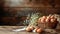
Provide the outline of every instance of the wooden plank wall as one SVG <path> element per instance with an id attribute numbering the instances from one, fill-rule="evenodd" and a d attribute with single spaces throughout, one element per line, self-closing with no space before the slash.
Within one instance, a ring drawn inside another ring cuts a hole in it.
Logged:
<path id="1" fill-rule="evenodd" d="M 20 22 L 18 19 L 15 19 L 23 15 L 24 16 L 30 12 L 31 13 L 37 11 L 37 12 L 43 13 L 44 15 L 48 15 L 48 14 L 55 14 L 56 13 L 56 14 L 60 14 L 59 10 L 60 11 L 60 0 L 17 0 L 17 1 L 15 0 L 12 1 L 12 0 L 2 0 L 0 1 L 0 7 L 1 7 L 1 15 L 3 16 L 1 17 L 1 22 L 4 22 L 2 23 L 3 24 L 3 23 L 9 23 L 10 22 L 10 26 L 11 24 L 13 25 L 13 24 L 15 25 Z M 49 12 L 47 13 L 47 12 Z M 11 22 L 11 21 L 13 21 Z M 12 24 L 12 23 L 14 23 Z M 23 14 L 24 14 L 24 15 Z M 11 20 L 10 19 L 11 19 Z M 7 21 L 7 22 L 6 22 Z"/>

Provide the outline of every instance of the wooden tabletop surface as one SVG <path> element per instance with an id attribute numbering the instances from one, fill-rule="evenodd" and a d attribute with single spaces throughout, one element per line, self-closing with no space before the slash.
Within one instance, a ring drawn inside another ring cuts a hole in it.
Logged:
<path id="1" fill-rule="evenodd" d="M 0 33 L 3 34 L 40 34 L 38 33 L 28 32 L 24 31 L 20 32 L 15 32 L 11 30 L 18 29 L 23 27 L 25 26 L 0 26 Z M 54 33 L 42 32 L 44 33 L 40 33 L 43 34 L 56 34 Z M 60 32 L 60 30 L 58 30 L 56 31 Z M 60 34 L 60 33 L 57 33 L 59 34 Z"/>

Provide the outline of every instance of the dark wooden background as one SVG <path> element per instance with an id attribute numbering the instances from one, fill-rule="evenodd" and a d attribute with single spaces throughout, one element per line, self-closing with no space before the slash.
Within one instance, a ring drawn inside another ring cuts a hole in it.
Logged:
<path id="1" fill-rule="evenodd" d="M 18 1 L 14 0 L 13 1 L 11 0 L 0 0 L 0 25 L 15 25 L 20 23 L 20 21 L 22 21 L 26 19 L 26 15 L 29 13 L 33 13 L 31 12 L 35 13 L 33 12 L 39 12 L 45 15 L 54 14 L 60 14 L 60 0 L 16 0 Z M 23 20 L 23 18 L 24 18 L 24 19 Z M 22 25 L 23 25 L 23 24 L 22 23 Z"/>

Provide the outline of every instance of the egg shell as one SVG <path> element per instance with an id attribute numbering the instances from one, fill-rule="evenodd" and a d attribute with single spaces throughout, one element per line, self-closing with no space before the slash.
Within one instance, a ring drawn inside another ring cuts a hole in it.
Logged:
<path id="1" fill-rule="evenodd" d="M 26 31 L 31 32 L 32 30 L 28 27 L 27 26 Z"/>
<path id="2" fill-rule="evenodd" d="M 45 23 L 45 19 L 43 19 L 45 18 L 41 19 L 41 23 Z"/>
<path id="3" fill-rule="evenodd" d="M 50 22 L 50 19 L 46 19 L 45 22 Z"/>
<path id="4" fill-rule="evenodd" d="M 29 28 L 32 30 L 35 28 L 32 26 Z"/>
<path id="5" fill-rule="evenodd" d="M 40 27 L 38 30 L 37 28 L 37 33 L 41 33 L 42 31 L 42 29 Z"/>
<path id="6" fill-rule="evenodd" d="M 54 22 L 54 19 L 51 19 L 50 23 L 51 21 L 51 23 Z"/>
<path id="7" fill-rule="evenodd" d="M 45 16 L 41 17 L 45 19 L 47 17 Z"/>
<path id="8" fill-rule="evenodd" d="M 55 18 L 53 15 L 50 17 L 51 19 Z"/>

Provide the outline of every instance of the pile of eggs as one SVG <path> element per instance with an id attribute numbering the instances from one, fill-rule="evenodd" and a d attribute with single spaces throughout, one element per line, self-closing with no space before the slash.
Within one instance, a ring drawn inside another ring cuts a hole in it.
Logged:
<path id="1" fill-rule="evenodd" d="M 44 16 L 39 18 L 37 22 L 40 23 L 56 23 L 57 22 L 57 18 L 56 18 L 52 15 L 48 15 L 50 16 Z"/>
<path id="2" fill-rule="evenodd" d="M 43 30 L 41 28 L 37 27 L 33 28 L 35 27 L 31 26 L 29 27 L 27 27 L 26 30 L 28 32 L 34 32 L 41 33 Z"/>

